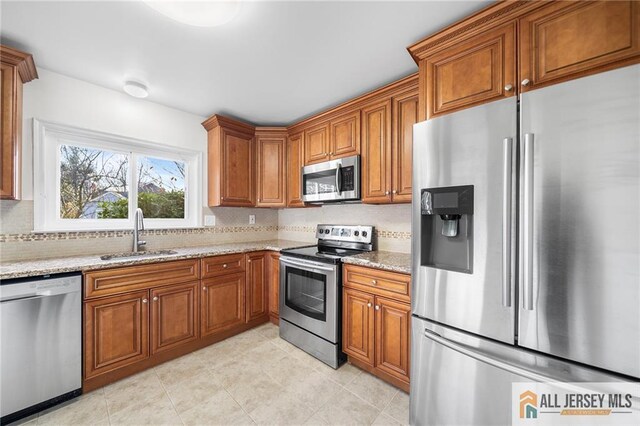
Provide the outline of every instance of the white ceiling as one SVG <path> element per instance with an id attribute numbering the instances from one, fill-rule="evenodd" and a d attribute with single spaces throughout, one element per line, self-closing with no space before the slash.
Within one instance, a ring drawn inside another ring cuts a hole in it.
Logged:
<path id="1" fill-rule="evenodd" d="M 484 1 L 360 2 L 246 2 L 234 21 L 218 28 L 201 28 L 184 25 L 167 18 L 140 1 L 112 2 L 2 1 L 0 29 L 3 43 L 31 52 L 38 66 L 120 91 L 126 78 L 142 79 L 150 86 L 149 100 L 203 116 L 219 112 L 260 124 L 288 124 L 416 71 L 417 67 L 406 50 L 407 46 L 487 5 Z"/>

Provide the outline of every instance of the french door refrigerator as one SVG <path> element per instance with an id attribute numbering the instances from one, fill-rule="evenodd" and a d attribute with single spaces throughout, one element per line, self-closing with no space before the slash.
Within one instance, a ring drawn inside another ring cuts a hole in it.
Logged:
<path id="1" fill-rule="evenodd" d="M 511 383 L 531 381 L 585 382 L 638 381 L 640 374 L 640 64 L 562 83 L 422 122 L 414 126 L 412 235 L 413 276 L 412 291 L 412 357 L 410 418 L 413 425 L 468 424 L 511 424 Z"/>

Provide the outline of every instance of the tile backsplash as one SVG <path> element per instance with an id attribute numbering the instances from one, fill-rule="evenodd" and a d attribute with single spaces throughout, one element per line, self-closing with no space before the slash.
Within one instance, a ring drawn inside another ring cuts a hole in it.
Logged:
<path id="1" fill-rule="evenodd" d="M 204 213 L 216 215 L 216 226 L 210 227 L 142 231 L 148 247 L 155 249 L 206 245 L 232 242 L 255 241 L 278 238 L 313 243 L 315 242 L 315 228 L 318 223 L 372 225 L 376 227 L 377 244 L 378 250 L 410 252 L 411 223 L 411 205 L 387 205 L 381 206 L 358 204 L 343 204 L 301 209 L 285 209 L 281 210 L 221 207 L 204 209 Z M 2 200 L 0 204 L 0 261 L 5 262 L 32 259 L 118 252 L 131 250 L 132 230 L 73 232 L 33 232 L 33 200 L 13 201 Z M 249 214 L 256 215 L 256 225 L 249 225 Z"/>

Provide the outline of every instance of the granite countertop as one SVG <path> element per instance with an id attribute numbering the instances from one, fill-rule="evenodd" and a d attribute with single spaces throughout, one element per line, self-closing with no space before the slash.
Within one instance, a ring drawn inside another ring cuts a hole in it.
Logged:
<path id="1" fill-rule="evenodd" d="M 343 263 L 351 264 L 396 272 L 408 274 L 411 274 L 411 254 L 407 253 L 403 253 L 380 251 L 373 251 L 343 258 Z"/>
<path id="2" fill-rule="evenodd" d="M 163 255 L 153 255 L 105 260 L 100 259 L 100 255 L 68 257 L 24 261 L 0 264 L 0 279 L 7 279 L 61 273 L 93 270 L 150 263 L 203 257 L 226 254 L 250 252 L 263 250 L 278 251 L 285 249 L 313 245 L 308 243 L 286 240 L 268 240 L 251 242 L 230 243 L 206 246 L 179 248 L 174 248 L 175 254 Z"/>
<path id="3" fill-rule="evenodd" d="M 173 254 L 146 255 L 141 257 L 129 257 L 106 260 L 100 259 L 100 255 L 80 256 L 32 260 L 0 264 L 0 280 L 70 272 L 79 272 L 117 267 L 186 259 L 199 258 L 218 255 L 249 252 L 262 250 L 279 251 L 290 248 L 310 246 L 310 243 L 286 240 L 268 240 L 264 241 L 233 243 L 194 247 L 178 248 L 172 249 L 177 253 Z M 353 256 L 349 256 L 342 259 L 344 263 L 359 265 L 385 270 L 409 274 L 411 273 L 411 254 L 380 251 L 374 251 Z"/>

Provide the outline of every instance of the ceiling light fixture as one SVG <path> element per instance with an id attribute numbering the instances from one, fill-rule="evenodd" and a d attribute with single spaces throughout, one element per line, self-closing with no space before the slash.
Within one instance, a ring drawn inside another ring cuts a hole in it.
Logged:
<path id="1" fill-rule="evenodd" d="M 238 13 L 241 5 L 240 0 L 212 1 L 192 1 L 194 0 L 179 1 L 144 0 L 147 5 L 162 14 L 176 21 L 193 26 L 204 27 L 216 27 L 227 23 L 233 19 Z"/>
<path id="2" fill-rule="evenodd" d="M 131 96 L 138 98 L 146 98 L 148 95 L 148 91 L 147 86 L 139 82 L 130 80 L 131 81 L 126 81 L 123 88 L 125 92 Z"/>

